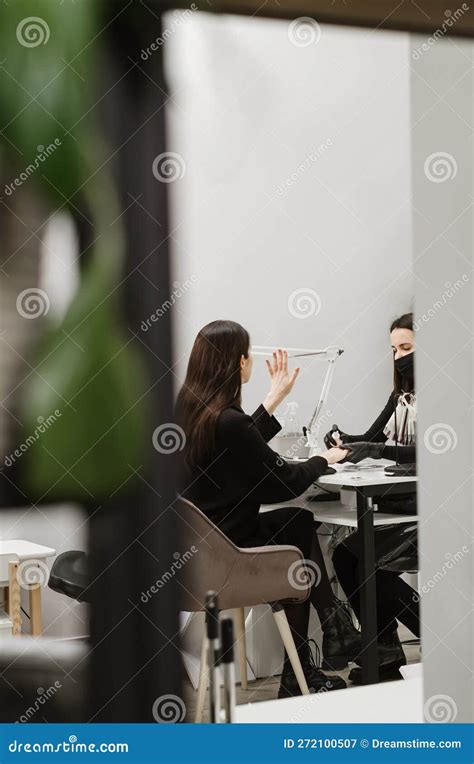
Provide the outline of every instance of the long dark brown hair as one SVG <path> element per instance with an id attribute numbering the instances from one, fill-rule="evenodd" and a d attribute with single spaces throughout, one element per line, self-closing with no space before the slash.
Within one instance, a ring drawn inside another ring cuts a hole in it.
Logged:
<path id="1" fill-rule="evenodd" d="M 393 321 L 390 327 L 390 333 L 395 329 L 405 329 L 413 331 L 413 312 L 404 314 Z M 395 363 L 394 366 L 394 391 L 396 396 L 400 395 L 402 391 L 402 379 L 401 375 L 397 370 Z M 414 376 L 412 373 L 411 377 L 403 380 L 405 388 L 408 384 L 409 390 L 404 390 L 404 392 L 414 392 Z"/>
<path id="2" fill-rule="evenodd" d="M 248 332 L 238 323 L 226 320 L 216 320 L 203 327 L 196 337 L 189 359 L 185 381 L 178 396 L 176 407 L 178 421 L 183 428 L 186 436 L 185 459 L 188 466 L 203 465 L 212 453 L 215 443 L 215 431 L 217 419 L 223 410 L 233 404 L 241 404 L 241 358 L 249 356 L 250 340 Z"/>

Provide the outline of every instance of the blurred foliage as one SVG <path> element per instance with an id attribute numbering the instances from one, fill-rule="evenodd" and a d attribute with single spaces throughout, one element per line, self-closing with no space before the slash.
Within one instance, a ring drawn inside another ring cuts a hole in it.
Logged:
<path id="1" fill-rule="evenodd" d="M 93 104 L 96 95 L 91 43 L 99 25 L 99 13 L 102 3 L 92 0 L 81 0 L 77 3 L 48 0 L 16 0 L 11 4 L 2 7 L 0 13 L 0 58 L 1 62 L 0 112 L 2 116 L 2 136 L 6 142 L 5 146 L 20 168 L 38 154 L 38 146 L 49 146 L 57 137 L 62 144 L 40 168 L 47 181 L 38 175 L 32 182 L 44 184 L 44 192 L 48 194 L 54 203 L 62 203 L 76 192 L 86 178 L 83 157 L 86 148 L 81 138 L 84 115 Z"/>
<path id="2" fill-rule="evenodd" d="M 95 105 L 101 98 L 97 59 L 104 41 L 105 15 L 111 4 L 95 0 L 72 2 L 56 0 L 16 0 L 0 9 L 0 102 L 2 155 L 9 168 L 23 170 L 37 155 L 40 149 L 59 139 L 61 144 L 28 180 L 54 209 L 67 208 L 74 217 L 78 198 L 84 199 L 87 212 L 92 216 L 94 245 L 86 268 L 82 270 L 81 285 L 61 325 L 49 327 L 33 360 L 36 373 L 31 374 L 24 392 L 21 416 L 24 438 L 36 432 L 39 424 L 59 411 L 52 426 L 41 428 L 41 435 L 23 459 L 25 487 L 44 499 L 102 500 L 121 485 L 143 461 L 146 413 L 143 398 L 148 385 L 143 360 L 123 327 L 120 283 L 123 271 L 125 244 L 117 192 L 109 174 L 107 145 L 98 122 Z"/>

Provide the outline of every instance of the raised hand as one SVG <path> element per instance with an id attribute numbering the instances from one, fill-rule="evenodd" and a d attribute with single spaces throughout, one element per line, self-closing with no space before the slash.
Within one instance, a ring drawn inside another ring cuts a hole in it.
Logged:
<path id="1" fill-rule="evenodd" d="M 274 352 L 272 361 L 266 360 L 266 364 L 270 377 L 270 390 L 263 403 L 269 414 L 272 414 L 284 399 L 292 390 L 299 373 L 300 369 L 296 368 L 290 373 L 288 369 L 288 353 L 284 350 L 280 349 Z"/>

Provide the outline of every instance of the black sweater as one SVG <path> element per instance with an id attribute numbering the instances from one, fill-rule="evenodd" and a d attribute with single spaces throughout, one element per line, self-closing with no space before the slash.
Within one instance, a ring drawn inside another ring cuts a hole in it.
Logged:
<path id="1" fill-rule="evenodd" d="M 388 422 L 393 413 L 397 398 L 396 394 L 393 390 L 383 410 L 374 422 L 365 433 L 358 435 L 348 435 L 344 436 L 343 440 L 348 443 L 355 442 L 384 442 L 388 439 L 384 432 L 384 428 Z M 398 459 L 399 463 L 414 463 L 416 460 L 416 446 L 410 446 L 398 445 Z M 382 457 L 383 458 L 395 461 L 397 448 L 394 446 L 385 446 L 383 450 Z"/>
<path id="2" fill-rule="evenodd" d="M 184 469 L 182 495 L 191 501 L 202 511 L 236 544 L 244 544 L 246 540 L 258 535 L 258 514 L 261 503 L 276 503 L 290 500 L 300 495 L 319 477 L 327 470 L 327 460 L 318 455 L 300 463 L 288 463 L 266 444 L 280 431 L 281 427 L 277 420 L 269 415 L 262 404 L 252 416 L 247 416 L 239 406 L 235 405 L 224 410 L 217 421 L 214 452 L 204 466 Z"/>

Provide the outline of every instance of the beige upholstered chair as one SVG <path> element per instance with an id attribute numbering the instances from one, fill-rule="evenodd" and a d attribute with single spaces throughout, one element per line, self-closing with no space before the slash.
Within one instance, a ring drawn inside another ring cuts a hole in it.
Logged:
<path id="1" fill-rule="evenodd" d="M 271 605 L 277 626 L 299 684 L 302 694 L 310 694 L 282 604 L 302 603 L 309 597 L 310 585 L 304 583 L 304 561 L 300 550 L 293 546 L 279 545 L 250 548 L 238 548 L 194 505 L 185 499 L 179 499 L 174 506 L 180 518 L 180 534 L 179 547 L 182 556 L 188 552 L 180 575 L 181 593 L 180 610 L 194 612 L 203 611 L 206 593 L 210 590 L 217 591 L 220 610 L 233 610 L 236 643 L 238 651 L 242 689 L 247 689 L 246 653 L 244 608 L 264 604 Z M 207 641 L 204 634 L 201 658 L 201 664 L 195 720 L 201 722 L 208 677 L 207 650 Z M 289 573 L 291 565 L 298 569 L 297 581 L 303 578 L 303 583 L 295 586 L 295 576 Z"/>

